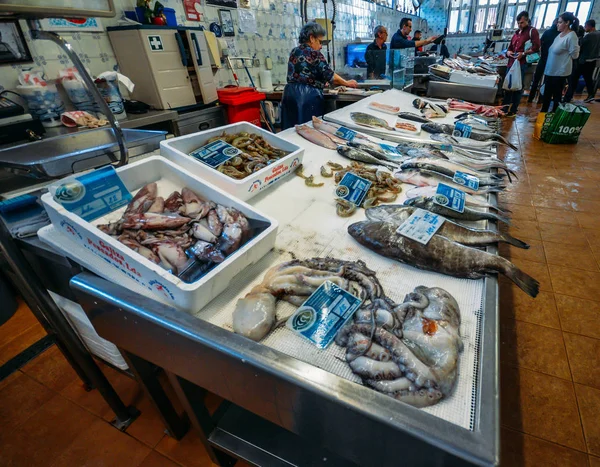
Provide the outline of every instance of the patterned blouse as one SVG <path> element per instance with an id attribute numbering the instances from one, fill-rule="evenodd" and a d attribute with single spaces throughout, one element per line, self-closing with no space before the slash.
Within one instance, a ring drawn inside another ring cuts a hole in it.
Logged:
<path id="1" fill-rule="evenodd" d="M 321 89 L 328 83 L 332 81 L 334 73 L 321 52 L 313 49 L 308 44 L 302 44 L 293 49 L 290 54 L 288 65 L 287 83 L 297 83 L 306 84 Z"/>

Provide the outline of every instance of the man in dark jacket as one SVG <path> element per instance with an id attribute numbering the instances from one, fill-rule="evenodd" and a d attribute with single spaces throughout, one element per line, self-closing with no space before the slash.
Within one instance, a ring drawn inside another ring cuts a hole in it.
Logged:
<path id="1" fill-rule="evenodd" d="M 528 99 L 528 102 L 533 102 L 540 82 L 543 76 L 550 46 L 551 46 L 555 38 L 560 34 L 557 28 L 557 19 L 555 19 L 551 27 L 543 33 L 540 40 L 541 44 L 540 59 L 537 65 L 532 82 Z"/>
<path id="2" fill-rule="evenodd" d="M 365 60 L 367 64 L 367 79 L 379 79 L 386 73 L 386 61 L 387 47 L 385 43 L 387 39 L 388 35 L 387 29 L 383 26 L 380 25 L 375 28 L 374 33 L 374 41 L 367 47 L 365 55 Z"/>
<path id="3" fill-rule="evenodd" d="M 408 39 L 409 35 L 412 30 L 412 20 L 409 18 L 402 18 L 399 29 L 393 36 L 390 45 L 390 49 L 398 49 L 415 48 L 430 44 L 438 37 L 436 36 L 426 39 L 418 40 L 412 40 Z"/>
<path id="4" fill-rule="evenodd" d="M 600 58 L 600 31 L 595 30 L 596 22 L 592 19 L 585 22 L 585 31 L 586 33 L 580 41 L 580 54 L 577 62 L 577 66 L 570 78 L 568 90 L 564 98 L 565 102 L 571 102 L 580 77 L 583 75 L 586 85 L 588 96 L 584 101 L 588 103 L 594 101 L 595 89 L 595 83 L 593 79 L 593 75 L 597 59 Z"/>

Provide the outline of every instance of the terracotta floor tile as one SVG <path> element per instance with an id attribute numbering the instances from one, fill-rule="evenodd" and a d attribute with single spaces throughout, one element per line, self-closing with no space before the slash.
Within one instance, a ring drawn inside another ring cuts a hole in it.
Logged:
<path id="1" fill-rule="evenodd" d="M 527 206 L 518 204 L 504 203 L 502 205 L 502 209 L 511 210 L 510 217 L 513 223 L 518 224 L 520 220 L 533 221 L 537 221 L 536 214 L 536 209 L 532 206 Z"/>
<path id="2" fill-rule="evenodd" d="M 134 438 L 120 431 L 102 419 L 97 419 L 78 436 L 74 440 L 52 464 L 54 466 L 96 466 L 100 460 L 102 465 L 121 465 L 131 467 L 139 466 L 152 450 Z"/>
<path id="3" fill-rule="evenodd" d="M 522 368 L 516 368 L 502 365 L 501 372 L 501 418 L 502 424 L 510 428 L 568 447 L 582 451 L 586 449 L 572 382 Z"/>
<path id="4" fill-rule="evenodd" d="M 520 321 L 513 321 L 507 320 L 502 323 L 500 335 L 501 339 L 501 359 L 502 363 L 525 368 L 537 371 L 571 381 L 571 377 L 561 331 L 559 330 Z"/>
<path id="5" fill-rule="evenodd" d="M 598 339 L 600 339 L 600 302 L 581 299 L 564 295 L 556 294 L 555 297 L 562 330 L 575 334 L 579 334 Z"/>
<path id="6" fill-rule="evenodd" d="M 564 332 L 564 339 L 574 383 L 575 382 L 600 389 L 600 340 L 593 338 Z"/>
<path id="7" fill-rule="evenodd" d="M 544 242 L 543 244 L 547 262 L 553 264 L 596 272 L 600 272 L 600 269 L 595 259 L 592 251 L 590 247 L 586 245 L 572 245 L 567 242 L 560 243 L 548 242 Z"/>
<path id="8" fill-rule="evenodd" d="M 585 175 L 588 178 L 596 181 L 600 181 L 600 171 L 587 169 L 584 169 Z"/>
<path id="9" fill-rule="evenodd" d="M 517 320 L 549 327 L 557 329 L 560 329 L 560 323 L 554 298 L 554 294 L 547 292 L 540 292 L 535 299 L 530 297 L 522 292 L 517 286 L 502 281 L 499 285 L 501 319 L 506 320 L 516 319 Z"/>
<path id="10" fill-rule="evenodd" d="M 77 375 L 56 345 L 52 346 L 36 358 L 23 367 L 22 371 L 52 390 L 59 392 L 74 381 L 80 381 Z"/>
<path id="11" fill-rule="evenodd" d="M 160 441 L 155 450 L 170 459 L 187 467 L 204 467 L 213 465 L 207 452 L 194 430 L 190 430 L 180 442 L 166 436 Z"/>
<path id="12" fill-rule="evenodd" d="M 561 210 L 573 210 L 573 201 L 568 198 L 563 198 L 561 197 L 557 198 L 540 194 L 532 195 L 532 201 L 535 207 L 538 208 L 563 209 Z"/>
<path id="13" fill-rule="evenodd" d="M 8 361 L 47 335 L 43 327 L 38 323 L 35 324 L 13 338 L 0 343 L 0 363 Z"/>
<path id="14" fill-rule="evenodd" d="M 499 243 L 499 253 L 504 257 L 510 260 L 515 259 L 523 259 L 538 262 L 545 263 L 546 259 L 542 242 L 541 241 L 526 239 L 528 240 L 524 240 L 530 247 L 529 249 L 525 249 L 514 246 L 507 243 Z"/>
<path id="15" fill-rule="evenodd" d="M 178 467 L 179 465 L 155 451 L 151 451 L 149 455 L 143 460 L 139 467 Z M 236 463 L 237 467 L 239 463 Z"/>
<path id="16" fill-rule="evenodd" d="M 598 423 L 598 414 L 600 414 L 600 390 L 579 384 L 575 384 L 575 388 L 580 411 L 582 424 L 589 453 L 600 457 L 600 423 Z"/>
<path id="17" fill-rule="evenodd" d="M 575 179 L 563 182 L 563 186 L 565 189 L 569 197 L 576 198 L 581 198 L 593 200 L 600 200 L 600 193 L 598 190 L 598 182 L 594 180 L 584 179 Z"/>
<path id="18" fill-rule="evenodd" d="M 600 231 L 595 230 L 591 229 L 583 229 L 584 234 L 589 244 L 592 249 L 596 254 L 600 254 Z"/>
<path id="19" fill-rule="evenodd" d="M 28 376 L 22 373 L 17 373 L 17 377 L 13 377 L 11 382 L 0 391 L 0 419 L 5 426 L 16 427 L 18 426 L 39 410 L 40 406 L 51 399 L 56 395 L 53 392 Z M 0 431 L 0 439 L 3 434 L 7 434 L 4 427 Z"/>
<path id="20" fill-rule="evenodd" d="M 574 245 L 587 245 L 587 238 L 585 232 L 581 229 L 557 224 L 545 223 L 538 223 L 541 239 L 547 241 L 561 243 L 568 243 Z"/>
<path id="21" fill-rule="evenodd" d="M 126 405 L 134 405 L 143 398 L 143 390 L 139 384 L 134 379 L 129 376 L 103 364 L 100 365 L 102 370 L 121 398 Z M 112 411 L 104 412 L 103 418 L 107 421 L 112 421 L 114 418 L 114 414 Z"/>
<path id="22" fill-rule="evenodd" d="M 2 391 L 2 389 L 6 387 L 10 384 L 16 379 L 20 377 L 23 373 L 20 371 L 15 371 L 0 381 L 0 391 Z"/>
<path id="23" fill-rule="evenodd" d="M 112 414 L 111 410 L 100 394 L 98 390 L 87 391 L 83 388 L 83 384 L 79 380 L 75 380 L 65 387 L 65 388 L 59 392 L 65 397 L 79 406 L 91 412 L 101 418 L 109 412 Z"/>
<path id="24" fill-rule="evenodd" d="M 600 215 L 600 201 L 587 200 L 574 198 L 575 199 L 570 199 L 570 204 L 574 210 L 578 212 L 595 213 L 596 215 Z"/>
<path id="25" fill-rule="evenodd" d="M 503 193 L 511 193 L 509 192 L 518 193 L 531 193 L 531 187 L 528 178 L 521 178 L 513 181 L 513 183 L 508 184 L 506 189 Z"/>
<path id="26" fill-rule="evenodd" d="M 564 225 L 577 226 L 578 224 L 577 219 L 574 213 L 566 210 L 553 209 L 541 208 L 536 208 L 536 213 L 538 222 L 547 223 L 559 224 Z"/>
<path id="27" fill-rule="evenodd" d="M 563 266 L 549 264 L 548 266 L 552 280 L 552 284 L 556 293 L 573 296 L 586 299 L 600 297 L 600 273 L 585 271 Z"/>
<path id="28" fill-rule="evenodd" d="M 501 465 L 511 467 L 581 467 L 585 466 L 587 454 L 571 449 L 531 436 L 505 428 L 501 428 Z"/>
<path id="29" fill-rule="evenodd" d="M 546 264 L 517 258 L 510 261 L 520 269 L 538 281 L 540 284 L 539 291 L 553 292 L 552 285 Z M 506 282 L 510 282 L 508 278 L 502 276 L 502 281 Z"/>
<path id="30" fill-rule="evenodd" d="M 591 456 L 590 454 L 589 459 L 589 461 L 590 467 L 600 467 L 600 457 Z"/>
<path id="31" fill-rule="evenodd" d="M 503 232 L 507 232 L 511 235 L 522 240 L 531 239 L 538 240 L 542 239 L 539 226 L 537 222 L 529 221 L 519 221 L 509 226 L 505 224 L 500 224 L 500 230 Z"/>
<path id="32" fill-rule="evenodd" d="M 15 313 L 10 319 L 0 326 L 0 343 L 5 344 L 28 329 L 40 323 L 37 320 L 26 304 L 21 300 L 19 307 Z"/>
<path id="33" fill-rule="evenodd" d="M 133 404 L 141 413 L 139 417 L 127 428 L 127 433 L 152 448 L 158 444 L 165 435 L 165 426 L 157 410 L 145 394 L 136 400 L 132 401 L 123 400 L 127 404 Z"/>
<path id="34" fill-rule="evenodd" d="M 71 444 L 78 435 L 86 431 L 96 419 L 93 415 L 59 395 L 55 395 L 52 399 L 40 406 L 38 410 L 28 423 L 10 430 L 9 435 L 3 440 L 0 452 L 0 465 L 7 466 L 49 466 Z M 109 465 L 107 464 L 97 463 L 94 465 Z M 61 464 L 65 465 L 77 465 L 75 464 Z M 111 446 L 105 446 L 106 450 Z"/>
<path id="35" fill-rule="evenodd" d="M 576 212 L 575 215 L 581 227 L 589 229 L 593 229 L 600 230 L 600 212 Z"/>

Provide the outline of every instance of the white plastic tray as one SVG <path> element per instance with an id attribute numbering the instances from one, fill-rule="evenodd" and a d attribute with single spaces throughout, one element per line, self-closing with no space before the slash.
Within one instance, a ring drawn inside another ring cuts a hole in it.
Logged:
<path id="1" fill-rule="evenodd" d="M 274 134 L 247 122 L 241 122 L 176 138 L 161 141 L 161 155 L 203 179 L 207 180 L 229 193 L 242 200 L 247 200 L 275 184 L 294 171 L 302 162 L 304 154 L 304 149 Z M 188 154 L 206 144 L 207 140 L 215 136 L 220 135 L 224 132 L 230 134 L 245 132 L 261 135 L 265 141 L 274 147 L 290 153 L 278 161 L 252 174 L 241 180 L 234 179 L 196 160 Z"/>
<path id="2" fill-rule="evenodd" d="M 158 196 L 167 196 L 173 191 L 188 187 L 204 198 L 229 207 L 234 207 L 248 217 L 271 225 L 194 283 L 185 282 L 98 229 L 94 226 L 116 220 L 121 217 L 124 207 L 90 223 L 67 210 L 53 199 L 50 193 L 43 195 L 42 200 L 54 227 L 70 238 L 72 243 L 81 247 L 77 252 L 75 248 L 61 248 L 64 254 L 108 280 L 146 292 L 151 291 L 157 300 L 190 312 L 195 312 L 224 290 L 235 275 L 258 260 L 273 248 L 278 227 L 278 221 L 264 215 L 245 203 L 238 200 L 216 187 L 205 182 L 162 157 L 154 156 L 118 169 L 118 173 L 127 189 L 134 193 L 150 182 L 158 182 Z M 47 237 L 49 229 L 43 229 L 38 233 L 41 239 L 53 245 L 52 239 Z"/>

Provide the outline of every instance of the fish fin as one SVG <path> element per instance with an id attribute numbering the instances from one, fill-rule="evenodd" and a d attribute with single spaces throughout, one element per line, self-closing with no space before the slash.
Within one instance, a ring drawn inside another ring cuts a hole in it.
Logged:
<path id="1" fill-rule="evenodd" d="M 508 225 L 511 225 L 511 222 L 509 218 L 498 214 L 490 213 L 489 213 L 493 218 Z"/>
<path id="2" fill-rule="evenodd" d="M 520 270 L 517 266 L 507 261 L 510 265 L 506 268 L 505 275 L 512 281 L 520 288 L 526 293 L 530 296 L 534 298 L 538 295 L 540 286 L 539 282 L 524 272 Z"/>
<path id="3" fill-rule="evenodd" d="M 507 233 L 503 233 L 500 237 L 502 241 L 509 244 L 519 248 L 525 249 L 529 249 L 530 245 L 514 237 L 513 237 Z"/>

